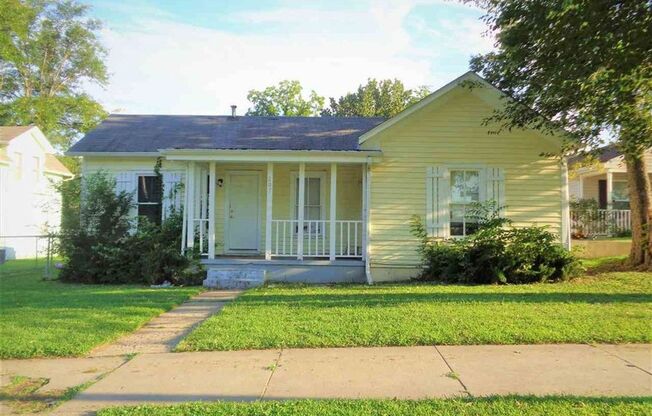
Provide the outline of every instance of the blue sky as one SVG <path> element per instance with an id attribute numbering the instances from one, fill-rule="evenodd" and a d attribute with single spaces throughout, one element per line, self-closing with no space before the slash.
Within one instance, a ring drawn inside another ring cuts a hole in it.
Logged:
<path id="1" fill-rule="evenodd" d="M 482 35 L 486 28 L 480 20 L 481 11 L 455 1 L 433 0 L 340 1 L 204 0 L 134 0 L 128 1 L 90 0 L 91 14 L 104 22 L 101 38 L 109 52 L 108 67 L 111 77 L 109 85 L 104 89 L 92 87 L 91 92 L 112 112 L 178 114 L 227 114 L 232 103 L 243 113 L 249 105 L 245 97 L 250 89 L 260 89 L 286 79 L 297 79 L 308 90 L 314 90 L 326 97 L 337 97 L 356 88 L 368 78 L 398 78 L 410 87 L 426 85 L 436 89 L 468 70 L 469 59 L 472 55 L 489 51 L 494 41 Z"/>

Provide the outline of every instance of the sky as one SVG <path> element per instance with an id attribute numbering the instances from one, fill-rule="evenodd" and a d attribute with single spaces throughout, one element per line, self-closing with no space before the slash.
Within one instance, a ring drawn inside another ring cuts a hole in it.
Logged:
<path id="1" fill-rule="evenodd" d="M 355 89 L 369 78 L 398 78 L 409 87 L 426 85 L 433 89 L 440 87 L 468 70 L 470 56 L 492 50 L 493 40 L 483 35 L 487 28 L 480 19 L 482 11 L 456 1 L 438 0 L 329 0 L 325 1 L 243 0 L 87 0 L 91 7 L 90 15 L 104 22 L 100 37 L 108 51 L 107 64 L 111 79 L 106 87 L 90 86 L 90 91 L 110 112 L 150 114 L 230 114 L 230 105 L 236 104 L 241 115 L 252 105 L 245 99 L 250 89 L 261 89 L 287 79 L 301 81 L 306 96 L 311 89 L 326 97 L 338 97 Z"/>

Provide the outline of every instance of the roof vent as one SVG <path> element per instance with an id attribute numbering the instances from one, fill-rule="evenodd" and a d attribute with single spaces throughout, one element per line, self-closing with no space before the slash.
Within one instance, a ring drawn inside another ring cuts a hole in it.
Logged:
<path id="1" fill-rule="evenodd" d="M 232 118 L 236 118 L 236 115 L 237 105 L 232 105 L 230 106 L 231 108 L 231 116 Z"/>

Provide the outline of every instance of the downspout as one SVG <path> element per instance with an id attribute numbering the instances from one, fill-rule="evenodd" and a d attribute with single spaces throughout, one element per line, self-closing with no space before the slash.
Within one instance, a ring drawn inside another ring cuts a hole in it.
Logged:
<path id="1" fill-rule="evenodd" d="M 371 209 L 370 211 L 371 189 L 371 164 L 372 160 L 369 156 L 365 165 L 364 195 L 365 201 L 364 207 L 365 211 L 365 245 L 364 249 L 365 251 L 364 255 L 365 261 L 365 273 L 367 284 L 370 285 L 374 284 L 371 272 L 370 261 L 370 252 L 369 248 L 370 244 L 370 223 L 371 225 L 370 217 Z"/>

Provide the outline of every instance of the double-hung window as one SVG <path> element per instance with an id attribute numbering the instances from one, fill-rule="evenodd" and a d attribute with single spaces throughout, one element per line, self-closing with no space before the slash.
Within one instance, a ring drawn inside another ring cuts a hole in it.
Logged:
<path id="1" fill-rule="evenodd" d="M 323 232 L 320 221 L 324 218 L 324 204 L 322 192 L 324 175 L 319 173 L 306 173 L 304 193 L 304 231 L 309 231 L 312 233 L 319 233 Z M 297 175 L 293 182 L 294 190 L 294 219 L 298 221 L 299 205 L 299 179 Z"/>
<path id="2" fill-rule="evenodd" d="M 159 176 L 138 176 L 138 193 L 137 198 L 138 212 L 138 216 L 146 218 L 151 222 L 157 225 L 161 225 L 162 211 L 162 184 Z"/>
<path id="3" fill-rule="evenodd" d="M 614 181 L 612 189 L 612 205 L 613 209 L 620 210 L 630 210 L 629 199 L 628 185 L 626 181 Z"/>
<path id="4" fill-rule="evenodd" d="M 477 229 L 477 220 L 470 216 L 470 209 L 472 204 L 480 201 L 480 170 L 450 170 L 450 236 L 465 236 L 474 233 Z"/>

